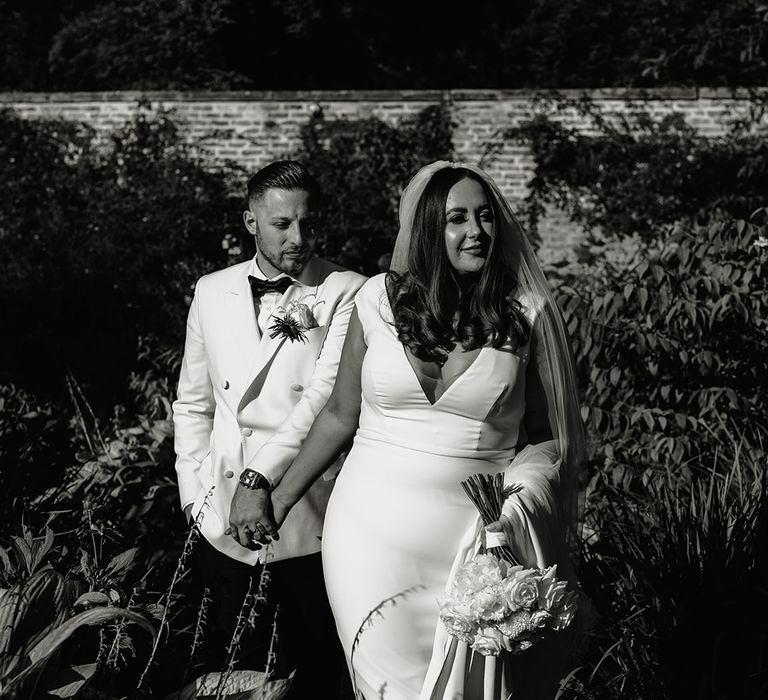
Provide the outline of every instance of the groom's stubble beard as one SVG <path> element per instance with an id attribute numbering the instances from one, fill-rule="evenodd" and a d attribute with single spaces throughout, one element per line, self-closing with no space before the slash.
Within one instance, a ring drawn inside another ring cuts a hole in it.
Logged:
<path id="1" fill-rule="evenodd" d="M 279 255 L 274 254 L 265 243 L 263 237 L 257 227 L 255 235 L 255 240 L 259 256 L 263 258 L 274 268 L 290 276 L 295 277 L 301 273 L 312 256 L 314 251 L 314 246 L 310 245 L 304 247 L 302 257 L 295 257 L 285 258 L 282 250 Z"/>

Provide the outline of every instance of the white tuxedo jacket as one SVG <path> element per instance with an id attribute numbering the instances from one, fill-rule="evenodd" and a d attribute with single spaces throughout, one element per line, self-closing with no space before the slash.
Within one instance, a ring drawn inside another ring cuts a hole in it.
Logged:
<path id="1" fill-rule="evenodd" d="M 247 465 L 265 474 L 274 483 L 278 482 L 298 452 L 312 424 L 332 391 L 355 294 L 366 278 L 314 257 L 299 276 L 300 283 L 290 287 L 277 304 L 284 307 L 292 300 L 315 293 L 304 302 L 313 307 L 318 326 L 306 332 L 306 342 L 271 337 L 259 331 L 248 276 L 251 260 L 207 275 L 198 280 L 188 317 L 185 347 L 176 400 L 173 405 L 177 475 L 182 508 L 193 502 L 193 517 L 202 512 L 201 532 L 215 548 L 233 558 L 255 565 L 261 553 L 245 549 L 223 531 L 229 526 L 230 503 L 242 471 Z M 332 478 L 319 479 L 289 514 L 280 531 L 280 539 L 270 547 L 273 561 L 319 552 L 325 510 L 333 483 Z"/>

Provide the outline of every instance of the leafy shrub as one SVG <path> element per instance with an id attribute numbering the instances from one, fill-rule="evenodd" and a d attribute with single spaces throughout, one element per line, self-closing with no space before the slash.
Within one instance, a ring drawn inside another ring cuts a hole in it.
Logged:
<path id="1" fill-rule="evenodd" d="M 640 110 L 627 114 L 607 115 L 588 100 L 576 103 L 566 100 L 556 104 L 554 110 L 575 109 L 590 120 L 589 132 L 565 126 L 546 113 L 505 132 L 505 138 L 530 144 L 536 161 L 535 173 L 526 202 L 526 212 L 530 227 L 534 230 L 547 205 L 557 205 L 592 233 L 597 229 L 610 238 L 638 235 L 646 241 L 655 240 L 665 226 L 678 222 L 703 223 L 719 217 L 747 218 L 757 208 L 765 204 L 765 194 L 768 190 L 768 144 L 762 136 L 750 130 L 750 122 L 737 124 L 727 133 L 718 137 L 703 136 L 677 112 L 656 120 Z"/>
<path id="2" fill-rule="evenodd" d="M 189 584 L 188 555 L 190 532 L 179 511 L 173 464 L 171 402 L 180 363 L 180 350 L 158 351 L 152 339 L 140 340 L 137 368 L 130 380 L 131 404 L 139 413 L 118 406 L 109 422 L 95 417 L 81 388 L 70 379 L 74 418 L 67 425 L 71 457 L 52 466 L 45 481 L 28 473 L 29 484 L 15 493 L 14 513 L 24 514 L 24 525 L 14 518 L 7 521 L 2 539 L 10 545 L 0 549 L 0 585 L 0 611 L 10 646 L 0 647 L 0 680 L 11 698 L 42 697 L 44 690 L 60 687 L 66 679 L 72 693 L 89 692 L 88 697 L 111 698 L 133 693 L 150 654 L 147 636 L 134 634 L 133 622 L 163 637 L 155 640 L 154 663 L 175 671 L 152 677 L 152 689 L 169 693 L 187 678 L 178 664 L 169 666 L 169 659 L 189 657 L 197 596 Z M 19 442 L 35 443 L 35 436 L 26 434 L 27 423 L 21 423 Z M 23 599 L 35 619 L 22 615 L 16 602 Z M 36 663 L 44 649 L 54 654 L 44 666 Z M 16 398 L 7 408 L 26 409 Z M 49 632 L 54 637 L 33 652 Z M 52 449 L 40 447 L 41 460 Z"/>
<path id="3" fill-rule="evenodd" d="M 764 606 L 768 575 L 764 552 L 768 536 L 768 484 L 764 476 L 768 416 L 767 315 L 768 214 L 764 210 L 768 168 L 766 145 L 750 131 L 755 122 L 748 119 L 720 139 L 704 139 L 676 115 L 657 122 L 642 114 L 609 119 L 587 104 L 583 109 L 595 118 L 591 135 L 570 130 L 544 115 L 506 135 L 531 142 L 538 165 L 527 207 L 533 228 L 548 204 L 558 205 L 589 230 L 592 255 L 551 275 L 573 339 L 590 442 L 591 467 L 582 584 L 602 614 L 589 655 L 568 680 L 565 698 L 758 698 L 764 690 L 768 672 L 764 649 L 768 628 L 741 610 Z"/>
<path id="4" fill-rule="evenodd" d="M 170 0 L 131 0 L 127 2 L 112 2 L 100 3 L 84 12 L 61 28 L 53 39 L 48 59 L 52 79 L 61 89 L 80 90 L 110 90 L 119 85 L 121 89 L 232 89 L 245 85 L 243 77 L 225 68 L 225 32 L 232 19 L 226 12 L 228 2 L 224 0 L 191 0 L 181 3 Z M 146 29 L 151 22 L 151 32 Z"/>
<path id="5" fill-rule="evenodd" d="M 596 460 L 610 473 L 612 482 L 629 488 L 661 471 L 671 470 L 683 477 L 690 474 L 689 461 L 709 469 L 723 445 L 744 440 L 744 449 L 761 455 L 768 417 L 768 363 L 764 350 L 768 342 L 768 230 L 763 210 L 750 221 L 732 220 L 702 228 L 680 229 L 666 240 L 639 253 L 634 265 L 618 267 L 606 262 L 569 274 L 557 292 L 575 342 L 579 372 L 585 393 L 583 413 L 592 433 Z"/>
<path id="6" fill-rule="evenodd" d="M 113 587 L 108 594 L 91 586 L 88 591 L 73 569 L 62 575 L 47 560 L 52 553 L 55 537 L 52 531 L 46 528 L 44 538 L 33 538 L 28 530 L 20 537 L 14 537 L 12 553 L 0 548 L 1 569 L 0 576 L 5 579 L 23 569 L 21 578 L 6 589 L 0 590 L 0 681 L 3 697 L 22 699 L 56 696 L 71 697 L 76 696 L 100 669 L 111 664 L 115 667 L 127 649 L 134 649 L 126 628 L 128 622 L 138 625 L 154 637 L 154 628 L 140 612 L 121 606 L 119 594 Z M 110 560 L 101 571 L 101 589 L 123 578 L 132 561 L 135 550 L 130 550 Z M 94 644 L 83 644 L 82 629 L 91 626 L 102 626 L 117 619 L 109 644 L 102 628 L 101 635 L 94 635 Z M 87 566 L 87 553 L 83 552 L 83 567 Z M 79 643 L 67 643 L 73 636 Z"/>
<path id="7" fill-rule="evenodd" d="M 142 108 L 133 120 L 109 136 L 107 143 L 98 143 L 87 128 L 64 121 L 26 121 L 9 111 L 0 112 L 0 256 L 0 324 L 14 330 L 13 343 L 4 343 L 0 351 L 0 383 L 17 382 L 21 387 L 50 396 L 64 395 L 63 378 L 68 368 L 86 386 L 89 397 L 100 407 L 114 403 L 114 387 L 122 385 L 133 363 L 138 333 L 155 333 L 166 343 L 181 343 L 191 286 L 199 275 L 229 262 L 221 239 L 240 228 L 238 198 L 233 197 L 230 181 L 235 169 L 214 172 L 204 167 L 201 158 L 168 113 L 152 113 Z"/>
<path id="8" fill-rule="evenodd" d="M 45 489 L 39 489 L 30 507 L 29 521 L 42 525 L 53 513 L 58 528 L 78 533 L 78 541 L 86 540 L 93 528 L 109 535 L 110 549 L 148 544 L 146 566 L 156 566 L 148 581 L 153 586 L 160 584 L 171 572 L 185 535 L 182 518 L 178 510 L 178 495 L 174 475 L 173 427 L 171 406 L 180 363 L 180 350 L 158 352 L 148 339 L 141 339 L 136 370 L 132 375 L 130 385 L 132 410 L 117 406 L 109 422 L 99 421 L 93 414 L 86 398 L 78 386 L 73 387 L 72 394 L 79 432 L 76 457 L 67 468 L 59 473 L 54 484 Z M 76 558 L 69 563 L 76 565 L 78 547 L 73 545 L 68 552 Z"/>
<path id="9" fill-rule="evenodd" d="M 377 258 L 391 252 L 398 229 L 397 207 L 402 189 L 421 166 L 438 159 L 449 159 L 453 153 L 452 136 L 453 125 L 447 107 L 428 107 L 411 118 L 404 119 L 395 127 L 375 118 L 354 120 L 342 119 L 327 120 L 321 112 L 315 114 L 301 130 L 302 150 L 298 157 L 305 162 L 320 182 L 325 194 L 327 209 L 323 236 L 320 242 L 320 254 L 335 259 L 344 266 L 371 274 L 378 273 Z"/>
<path id="10" fill-rule="evenodd" d="M 586 226 L 597 254 L 556 275 L 560 300 L 574 338 L 584 399 L 583 413 L 591 432 L 596 471 L 607 470 L 613 483 L 631 489 L 660 471 L 671 470 L 684 479 L 690 477 L 690 463 L 712 465 L 716 452 L 735 435 L 755 454 L 762 453 L 768 406 L 765 401 L 767 372 L 761 349 L 766 344 L 766 212 L 749 215 L 765 203 L 768 190 L 768 151 L 764 142 L 751 132 L 762 106 L 721 138 L 703 138 L 677 114 L 656 122 L 644 113 L 607 116 L 590 103 L 558 102 L 557 109 L 579 109 L 592 118 L 593 133 L 581 133 L 542 115 L 505 135 L 530 142 L 537 161 L 528 202 L 528 216 L 533 228 L 548 204 L 564 207 L 574 221 Z"/>
<path id="11" fill-rule="evenodd" d="M 73 428 L 69 416 L 63 414 L 55 404 L 38 400 L 28 393 L 12 385 L 0 386 L 0 512 L 16 514 L 20 517 L 27 517 L 26 509 L 31 501 L 44 489 L 58 484 L 61 476 L 74 459 Z M 1 518 L 0 523 L 0 541 L 6 540 L 18 525 L 9 518 Z"/>
<path id="12" fill-rule="evenodd" d="M 754 462 L 746 451 L 737 450 L 729 455 L 721 455 L 710 474 L 686 484 L 669 474 L 635 498 L 628 498 L 624 489 L 608 488 L 591 525 L 598 534 L 586 542 L 581 580 L 597 601 L 603 617 L 594 634 L 591 653 L 583 668 L 571 677 L 565 697 L 600 700 L 632 700 L 688 698 L 751 699 L 763 698 L 768 677 L 768 625 L 764 617 L 753 613 L 768 605 L 768 487 L 764 457 Z"/>

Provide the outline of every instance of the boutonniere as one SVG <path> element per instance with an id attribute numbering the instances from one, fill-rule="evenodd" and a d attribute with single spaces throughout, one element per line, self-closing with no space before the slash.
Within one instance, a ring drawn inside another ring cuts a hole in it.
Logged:
<path id="1" fill-rule="evenodd" d="M 278 311 L 282 313 L 281 317 L 273 314 L 275 321 L 270 327 L 270 337 L 274 339 L 279 336 L 293 341 L 307 342 L 305 332 L 319 326 L 314 315 L 314 309 L 320 304 L 324 303 L 323 299 L 309 306 L 304 300 L 317 295 L 311 294 L 289 302 L 287 307 L 278 307 Z"/>

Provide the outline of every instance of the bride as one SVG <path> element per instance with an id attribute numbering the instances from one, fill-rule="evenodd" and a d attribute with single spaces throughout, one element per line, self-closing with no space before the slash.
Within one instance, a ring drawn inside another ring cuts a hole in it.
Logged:
<path id="1" fill-rule="evenodd" d="M 505 473 L 505 482 L 518 485 L 505 505 L 503 518 L 488 529 L 502 532 L 523 563 L 532 566 L 558 565 L 558 576 L 575 582 L 566 552 L 576 533 L 577 470 L 583 444 L 573 368 L 565 330 L 538 262 L 507 202 L 489 177 L 477 167 L 440 161 L 419 170 L 402 195 L 399 230 L 390 272 L 371 278 L 358 293 L 333 392 L 288 472 L 272 493 L 273 513 L 261 516 L 258 539 L 266 544 L 293 505 L 354 437 L 353 446 L 339 475 L 326 512 L 322 551 L 327 590 L 357 692 L 367 700 L 464 697 L 552 698 L 557 687 L 564 659 L 544 643 L 514 658 L 504 668 L 509 677 L 490 691 L 471 669 L 485 657 L 472 656 L 456 687 L 439 680 L 449 639 L 438 619 L 439 603 L 454 565 L 471 556 L 480 533 L 478 514 L 459 484 L 473 474 Z"/>

